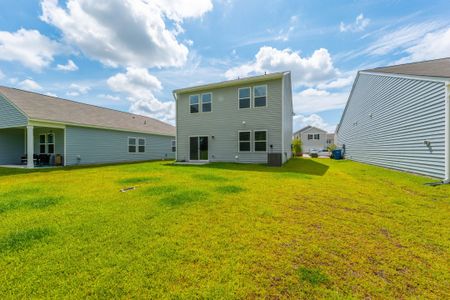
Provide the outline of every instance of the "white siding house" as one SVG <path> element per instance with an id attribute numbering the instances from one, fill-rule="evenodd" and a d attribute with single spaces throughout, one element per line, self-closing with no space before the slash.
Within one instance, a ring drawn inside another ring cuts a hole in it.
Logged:
<path id="1" fill-rule="evenodd" d="M 337 130 L 337 145 L 345 148 L 345 155 L 348 159 L 438 178 L 448 181 L 450 176 L 450 122 L 449 101 L 450 58 L 442 59 L 367 70 L 358 72 L 347 104 Z"/>
<path id="2" fill-rule="evenodd" d="M 176 101 L 177 147 L 177 161 L 188 162 L 230 162 L 253 163 L 267 163 L 269 155 L 276 158 L 278 162 L 284 163 L 292 156 L 291 145 L 293 109 L 292 104 L 292 92 L 290 72 L 275 73 L 179 89 L 173 92 Z"/>
<path id="3" fill-rule="evenodd" d="M 306 126 L 293 134 L 294 139 L 299 138 L 302 142 L 302 153 L 310 153 L 312 149 L 317 151 L 327 149 L 327 147 L 334 143 L 334 134 L 330 134 L 326 131 L 316 127 L 312 126 Z"/>

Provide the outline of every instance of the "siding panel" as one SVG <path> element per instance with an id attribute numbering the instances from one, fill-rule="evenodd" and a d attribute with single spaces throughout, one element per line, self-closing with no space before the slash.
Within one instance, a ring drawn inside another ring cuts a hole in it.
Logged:
<path id="1" fill-rule="evenodd" d="M 25 115 L 23 114 L 1 95 L 0 96 L 0 128 L 4 128 L 20 126 L 26 126 L 27 124 L 27 119 Z"/>
<path id="2" fill-rule="evenodd" d="M 87 164 L 123 162 L 168 159 L 173 159 L 175 156 L 171 149 L 171 142 L 175 137 L 162 136 L 147 134 L 142 134 L 126 132 L 67 126 L 66 129 L 66 165 Z M 145 153 L 128 153 L 128 137 L 144 138 L 146 141 Z"/>
<path id="3" fill-rule="evenodd" d="M 12 128 L 10 129 L 0 129 L 0 164 L 8 165 L 21 164 L 21 157 L 25 152 L 25 135 L 24 129 L 18 129 Z"/>
<path id="4" fill-rule="evenodd" d="M 405 171 L 441 178 L 445 178 L 445 90 L 444 83 L 413 79 L 365 74 L 360 74 L 357 81 L 340 125 L 336 140 L 340 146 L 345 144 L 346 150 L 346 157 L 353 160 Z M 423 141 L 431 141 L 431 147 L 427 146 Z"/>
<path id="5" fill-rule="evenodd" d="M 292 157 L 292 149 L 291 144 L 292 146 L 293 122 L 293 113 L 292 92 L 291 77 L 290 73 L 284 76 L 284 81 L 283 94 L 285 98 L 284 100 L 283 119 L 284 124 L 283 128 L 284 140 L 284 149 L 283 162 L 285 162 Z"/>

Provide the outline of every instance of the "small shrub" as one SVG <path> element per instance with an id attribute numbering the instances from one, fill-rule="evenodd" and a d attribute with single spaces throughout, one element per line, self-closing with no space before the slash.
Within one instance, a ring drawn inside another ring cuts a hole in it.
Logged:
<path id="1" fill-rule="evenodd" d="M 302 143 L 301 139 L 297 138 L 293 140 L 292 147 L 292 152 L 293 152 L 295 156 L 300 156 L 302 153 Z"/>

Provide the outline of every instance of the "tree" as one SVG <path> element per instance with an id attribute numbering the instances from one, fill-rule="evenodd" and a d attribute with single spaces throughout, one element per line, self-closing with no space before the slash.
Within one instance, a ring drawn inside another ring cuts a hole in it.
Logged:
<path id="1" fill-rule="evenodd" d="M 338 147 L 334 144 L 332 144 L 328 146 L 327 149 L 330 153 L 331 152 L 337 148 Z"/>
<path id="2" fill-rule="evenodd" d="M 296 137 L 293 141 L 292 146 L 292 150 L 295 156 L 298 156 L 302 154 L 302 143 L 301 139 L 297 138 Z"/>

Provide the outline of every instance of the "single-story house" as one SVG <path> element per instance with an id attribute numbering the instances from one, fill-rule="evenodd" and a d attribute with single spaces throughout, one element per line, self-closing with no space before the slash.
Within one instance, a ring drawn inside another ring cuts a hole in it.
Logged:
<path id="1" fill-rule="evenodd" d="M 372 69 L 358 72 L 344 112 L 337 130 L 337 142 L 339 146 L 345 147 L 345 155 L 348 159 L 400 170 L 426 175 L 446 180 L 450 180 L 450 111 L 449 107 L 450 63 L 450 58 L 432 60 Z"/>
<path id="2" fill-rule="evenodd" d="M 293 135 L 293 139 L 300 139 L 302 143 L 302 153 L 310 153 L 312 149 L 318 151 L 327 149 L 330 145 L 334 144 L 334 134 L 313 126 L 307 126 L 297 131 Z"/>
<path id="3" fill-rule="evenodd" d="M 291 149 L 293 113 L 291 79 L 290 72 L 279 72 L 275 73 L 179 89 L 173 92 L 176 101 L 177 151 L 176 157 L 177 161 L 193 162 L 230 162 L 253 163 L 268 163 L 272 165 L 281 165 L 293 156 Z"/>
<path id="4" fill-rule="evenodd" d="M 155 119 L 133 114 L 81 103 L 8 87 L 0 87 L 0 165 L 19 165 L 23 164 L 30 168 L 39 165 L 69 165 L 126 162 L 163 159 L 173 159 L 175 155 L 175 127 Z"/>

